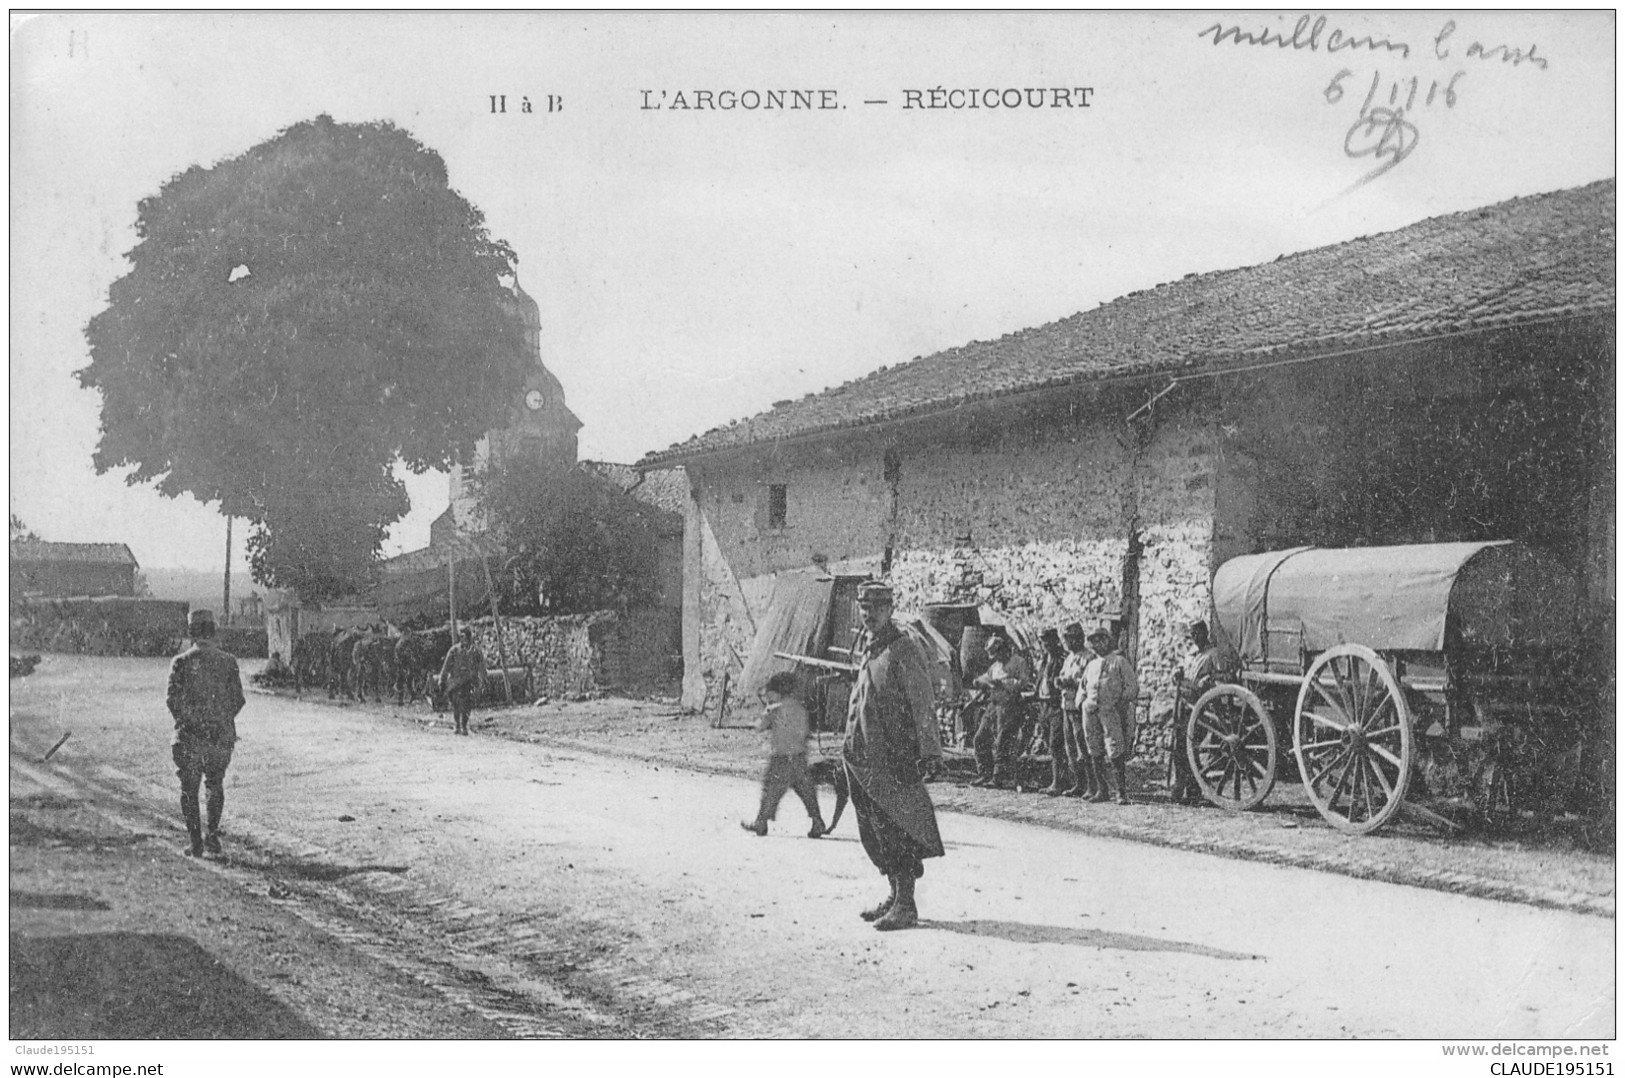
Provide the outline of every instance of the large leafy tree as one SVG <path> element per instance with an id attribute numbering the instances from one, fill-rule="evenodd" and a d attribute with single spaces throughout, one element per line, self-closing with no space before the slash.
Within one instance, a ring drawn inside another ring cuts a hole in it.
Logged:
<path id="1" fill-rule="evenodd" d="M 502 608 L 513 614 L 568 614 L 648 605 L 655 595 L 658 567 L 658 514 L 614 485 L 582 470 L 522 458 L 492 465 L 477 474 L 476 487 L 482 510 L 503 544 L 504 556 L 495 582 Z"/>
<path id="2" fill-rule="evenodd" d="M 514 272 L 515 252 L 488 234 L 480 212 L 450 188 L 441 157 L 389 123 L 341 124 L 321 115 L 212 168 L 189 168 L 139 204 L 131 271 L 111 287 L 108 307 L 86 327 L 92 361 L 76 375 L 102 395 L 101 437 L 93 459 L 98 472 L 129 466 L 129 484 L 152 482 L 166 497 L 188 494 L 251 522 L 251 564 L 256 581 L 320 599 L 364 583 L 389 526 L 405 515 L 410 503 L 391 466 L 399 459 L 417 474 L 467 456 L 475 438 L 495 423 L 520 386 L 527 361 L 523 331 L 503 279 Z"/>

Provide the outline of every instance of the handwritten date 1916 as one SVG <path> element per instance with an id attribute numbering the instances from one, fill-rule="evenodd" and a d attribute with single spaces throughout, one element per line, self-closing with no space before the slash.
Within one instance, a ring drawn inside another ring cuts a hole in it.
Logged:
<path id="1" fill-rule="evenodd" d="M 1380 72 L 1373 72 L 1370 85 L 1357 117 L 1345 135 L 1344 150 L 1349 158 L 1373 157 L 1378 163 L 1377 167 L 1357 181 L 1355 187 L 1368 183 L 1399 164 L 1415 150 L 1420 138 L 1417 126 L 1407 118 L 1419 108 L 1429 108 L 1440 102 L 1446 108 L 1454 108 L 1457 101 L 1456 85 L 1466 73 L 1458 70 L 1447 81 L 1431 80 L 1423 96 L 1421 80 L 1416 77 L 1388 80 L 1386 95 L 1381 94 L 1385 82 Z M 1355 73 L 1345 68 L 1337 72 L 1322 94 L 1329 105 L 1337 105 L 1345 96 L 1344 81 Z"/>

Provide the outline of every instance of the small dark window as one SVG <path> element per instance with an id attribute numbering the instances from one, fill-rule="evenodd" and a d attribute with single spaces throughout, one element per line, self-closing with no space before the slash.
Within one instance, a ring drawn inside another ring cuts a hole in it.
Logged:
<path id="1" fill-rule="evenodd" d="M 775 528 L 785 527 L 787 522 L 787 484 L 769 484 L 768 489 L 768 526 Z"/>

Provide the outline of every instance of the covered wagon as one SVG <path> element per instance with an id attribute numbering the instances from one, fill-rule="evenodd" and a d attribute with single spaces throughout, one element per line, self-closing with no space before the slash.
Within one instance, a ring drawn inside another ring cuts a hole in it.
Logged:
<path id="1" fill-rule="evenodd" d="M 1251 809 L 1268 797 L 1282 764 L 1280 746 L 1290 742 L 1298 776 L 1318 812 L 1337 828 L 1364 834 L 1383 826 L 1408 800 L 1453 800 L 1489 814 L 1517 809 L 1518 777 L 1536 756 L 1548 762 L 1573 749 L 1581 734 L 1574 668 L 1579 642 L 1576 576 L 1550 555 L 1512 541 L 1336 549 L 1305 547 L 1237 557 L 1220 566 L 1213 585 L 1215 611 L 1223 644 L 1233 650 L 1232 678 L 1203 694 L 1190 707 L 1186 726 L 1188 762 L 1207 799 L 1228 809 Z"/>

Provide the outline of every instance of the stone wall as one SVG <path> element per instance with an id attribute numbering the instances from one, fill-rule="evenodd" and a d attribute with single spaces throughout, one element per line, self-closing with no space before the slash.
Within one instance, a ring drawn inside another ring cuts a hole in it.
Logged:
<path id="1" fill-rule="evenodd" d="M 1030 631 L 1118 610 L 1121 604 L 1122 562 L 1128 534 L 1121 508 L 1129 463 L 1118 443 L 1101 427 L 1065 430 L 1012 430 L 990 445 L 900 451 L 897 545 L 891 574 L 900 607 L 918 609 L 926 603 L 950 598 L 986 603 Z"/>
<path id="2" fill-rule="evenodd" d="M 508 667 L 530 666 L 535 695 L 556 697 L 608 692 L 671 691 L 680 677 L 680 627 L 677 610 L 652 609 L 619 614 L 607 610 L 577 616 L 502 618 L 501 651 L 491 617 L 467 623 L 474 629 L 476 641 L 493 667 L 503 660 Z"/>
<path id="3" fill-rule="evenodd" d="M 1173 704 L 1172 674 L 1184 657 L 1183 622 L 1208 615 L 1218 451 L 1213 428 L 1198 408 L 1186 407 L 1136 431 L 1123 423 L 1124 409 L 1049 416 L 1046 422 L 1010 422 L 995 430 L 912 439 L 887 446 L 871 437 L 849 438 L 838 447 L 777 452 L 689 469 L 699 495 L 690 519 L 703 533 L 689 548 L 699 582 L 690 685 L 704 685 L 704 697 L 685 691 L 685 706 L 712 705 L 724 670 L 736 678 L 770 597 L 775 573 L 819 566 L 841 573 L 887 573 L 905 610 L 948 599 L 983 602 L 1032 634 L 1044 627 L 1120 613 L 1131 619 L 1131 643 L 1141 675 L 1143 714 L 1161 723 L 1160 742 L 1166 745 Z M 765 515 L 769 482 L 786 486 L 786 524 L 768 527 Z M 1132 535 L 1138 533 L 1137 607 L 1123 611 Z"/>
<path id="4" fill-rule="evenodd" d="M 1138 515 L 1141 548 L 1138 578 L 1139 600 L 1135 614 L 1136 666 L 1141 692 L 1141 719 L 1156 727 L 1156 743 L 1165 752 L 1169 746 L 1175 707 L 1174 675 L 1191 652 L 1183 627 L 1193 619 L 1211 620 L 1211 581 L 1214 568 L 1216 498 L 1219 457 L 1214 425 L 1189 411 L 1165 418 L 1136 468 L 1134 505 Z"/>

